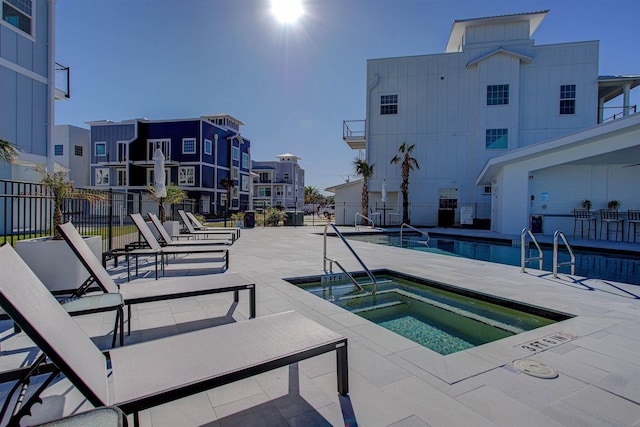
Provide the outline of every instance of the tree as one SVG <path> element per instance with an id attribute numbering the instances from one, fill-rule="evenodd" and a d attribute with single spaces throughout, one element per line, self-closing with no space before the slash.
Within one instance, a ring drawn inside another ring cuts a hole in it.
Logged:
<path id="1" fill-rule="evenodd" d="M 398 150 L 400 155 L 396 154 L 390 161 L 391 164 L 396 164 L 401 162 L 401 173 L 402 181 L 401 185 L 402 201 L 402 213 L 403 223 L 410 224 L 410 221 L 408 211 L 409 178 L 410 170 L 419 169 L 419 165 L 416 159 L 410 156 L 416 144 L 409 145 L 403 141 Z"/>
<path id="2" fill-rule="evenodd" d="M 52 193 L 53 197 L 54 209 L 53 220 L 54 240 L 61 240 L 62 237 L 58 230 L 57 226 L 62 224 L 63 220 L 62 209 L 62 203 L 65 198 L 74 198 L 87 200 L 92 203 L 97 201 L 101 201 L 107 200 L 107 196 L 103 194 L 86 190 L 79 190 L 74 187 L 73 182 L 66 179 L 68 172 L 50 172 L 39 166 L 34 169 L 42 176 L 40 183 L 48 190 Z"/>
<path id="3" fill-rule="evenodd" d="M 369 164 L 366 160 L 359 158 L 355 158 L 353 162 L 354 167 L 356 175 L 363 177 L 363 184 L 361 196 L 361 203 L 362 215 L 361 224 L 366 226 L 367 222 L 366 218 L 368 214 L 368 183 L 373 174 L 375 164 Z"/>
<path id="4" fill-rule="evenodd" d="M 233 179 L 226 177 L 228 178 L 222 178 L 220 181 L 220 186 L 226 189 L 226 193 L 225 214 L 225 227 L 226 225 L 226 221 L 229 211 L 230 202 L 231 198 L 231 192 L 234 187 L 235 187 L 235 183 Z"/>
<path id="5" fill-rule="evenodd" d="M 4 161 L 9 162 L 17 157 L 18 153 L 16 149 L 10 142 L 0 138 L 0 160 Z"/>
<path id="6" fill-rule="evenodd" d="M 318 187 L 310 186 L 305 186 L 304 190 L 305 192 L 304 199 L 304 203 L 307 204 L 316 204 L 320 203 L 324 200 L 324 196 L 322 196 L 317 188 Z"/>
<path id="7" fill-rule="evenodd" d="M 166 188 L 166 196 L 162 198 L 157 198 L 155 187 L 151 186 L 147 188 L 147 194 L 150 199 L 158 203 L 162 202 L 160 214 L 160 219 L 163 224 L 166 220 L 166 212 L 164 208 L 165 204 L 173 205 L 181 202 L 187 197 L 187 193 L 183 190 L 173 183 L 169 183 L 169 184 Z"/>

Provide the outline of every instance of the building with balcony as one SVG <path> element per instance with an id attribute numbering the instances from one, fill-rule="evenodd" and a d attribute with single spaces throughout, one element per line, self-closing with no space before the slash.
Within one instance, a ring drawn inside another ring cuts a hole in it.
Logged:
<path id="1" fill-rule="evenodd" d="M 240 135 L 241 121 L 229 115 L 221 114 L 197 118 L 155 121 L 146 119 L 137 119 L 120 122 L 102 121 L 89 122 L 91 135 L 91 185 L 96 188 L 111 188 L 141 192 L 154 184 L 154 151 L 160 147 L 165 157 L 166 183 L 173 183 L 188 193 L 188 197 L 197 201 L 200 213 L 208 215 L 221 215 L 225 213 L 227 190 L 221 182 L 229 177 L 234 181 L 229 206 L 231 211 L 243 211 L 249 209 L 251 180 L 250 140 Z"/>
<path id="2" fill-rule="evenodd" d="M 640 201 L 635 184 L 640 178 L 640 167 L 625 167 L 640 162 L 640 140 L 637 136 L 636 106 L 630 105 L 630 91 L 640 84 L 639 75 L 598 76 L 599 42 L 590 41 L 537 45 L 532 37 L 549 11 L 537 12 L 454 21 L 444 53 L 405 57 L 369 59 L 367 65 L 366 119 L 343 122 L 343 139 L 352 149 L 360 150 L 370 164 L 375 164 L 375 173 L 369 184 L 371 204 L 381 200 L 382 183 L 386 181 L 389 206 L 401 206 L 401 166 L 389 163 L 402 143 L 416 144 L 412 154 L 421 168 L 411 171 L 409 185 L 409 213 L 412 224 L 429 226 L 473 223 L 474 218 L 489 220 L 493 230 L 505 233 L 517 233 L 529 224 L 530 215 L 546 215 L 545 230 L 553 234 L 553 228 L 570 229 L 573 224 L 572 211 L 584 198 L 597 202 L 597 208 L 606 206 L 608 200 L 621 200 L 625 209 L 640 209 Z M 336 217 L 338 223 L 346 223 L 354 214 L 348 211 L 344 218 Z M 461 218 L 461 207 L 467 212 Z M 440 215 L 446 209 L 451 215 Z"/>
<path id="3" fill-rule="evenodd" d="M 253 177 L 253 202 L 255 208 L 268 207 L 278 207 L 297 210 L 301 209 L 304 204 L 304 169 L 300 168 L 298 162 L 301 158 L 289 153 L 279 155 L 275 157 L 279 160 L 273 161 L 253 161 L 252 167 Z"/>
<path id="4" fill-rule="evenodd" d="M 17 148 L 20 156 L 10 164 L 0 163 L 0 179 L 35 181 L 40 179 L 32 168 L 39 164 L 48 164 L 49 169 L 53 167 L 54 104 L 56 99 L 66 99 L 69 95 L 68 68 L 55 63 L 55 2 L 44 0 L 2 0 L 2 19 L 0 23 L 0 138 L 7 140 Z"/>

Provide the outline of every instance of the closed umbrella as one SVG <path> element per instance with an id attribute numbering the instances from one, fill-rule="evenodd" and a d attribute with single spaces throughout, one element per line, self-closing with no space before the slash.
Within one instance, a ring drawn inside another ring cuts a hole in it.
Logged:
<path id="1" fill-rule="evenodd" d="M 156 148 L 153 158 L 154 162 L 154 176 L 155 196 L 160 200 L 159 213 L 160 218 L 163 223 L 166 219 L 164 211 L 163 199 L 167 196 L 166 184 L 165 183 L 166 179 L 165 170 L 165 156 L 160 148 Z"/>
<path id="2" fill-rule="evenodd" d="M 387 201 L 387 189 L 386 180 L 383 180 L 382 187 L 382 201 L 385 202 Z"/>

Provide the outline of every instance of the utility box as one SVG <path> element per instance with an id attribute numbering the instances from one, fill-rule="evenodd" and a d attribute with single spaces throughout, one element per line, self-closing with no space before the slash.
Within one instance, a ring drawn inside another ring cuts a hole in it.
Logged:
<path id="1" fill-rule="evenodd" d="M 438 227 L 452 227 L 454 223 L 455 217 L 455 209 L 438 209 Z"/>
<path id="2" fill-rule="evenodd" d="M 286 223 L 284 224 L 287 226 L 295 226 L 304 225 L 304 212 L 302 211 L 286 211 L 287 219 Z"/>
<path id="3" fill-rule="evenodd" d="M 532 233 L 542 233 L 543 231 L 543 216 L 541 215 L 532 215 L 530 219 L 530 229 Z"/>

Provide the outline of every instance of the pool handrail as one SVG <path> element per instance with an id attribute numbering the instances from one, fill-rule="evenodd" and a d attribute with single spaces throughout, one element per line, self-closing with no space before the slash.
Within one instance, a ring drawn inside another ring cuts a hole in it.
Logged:
<path id="1" fill-rule="evenodd" d="M 553 253 L 553 277 L 557 279 L 557 271 L 559 266 L 567 265 L 571 265 L 571 275 L 575 275 L 575 255 L 566 238 L 563 232 L 559 230 L 554 232 Z M 570 255 L 570 261 L 561 263 L 558 262 L 558 237 L 561 237 Z"/>
<path id="2" fill-rule="evenodd" d="M 406 223 L 402 223 L 401 227 L 400 228 L 400 240 L 402 243 L 403 237 L 403 230 L 405 226 L 425 236 L 426 240 L 424 243 L 428 245 L 430 238 L 428 232 L 420 230 Z"/>
<path id="3" fill-rule="evenodd" d="M 334 224 L 325 224 L 324 231 L 324 239 L 323 262 L 323 269 L 325 273 L 332 272 L 332 266 L 334 262 L 348 277 L 354 285 L 364 292 L 366 292 L 365 290 L 355 279 L 337 260 L 327 257 L 327 231 L 328 227 L 332 227 L 336 234 L 342 241 L 354 256 L 366 273 L 371 281 L 372 287 L 371 295 L 376 295 L 377 287 L 377 283 L 375 277 L 357 254 L 350 244 L 347 241 Z M 327 270 L 327 261 L 330 262 L 329 270 Z"/>
<path id="4" fill-rule="evenodd" d="M 521 235 L 521 272 L 525 273 L 526 262 L 537 261 L 539 262 L 539 270 L 543 270 L 543 252 L 538 243 L 537 240 L 529 228 L 523 228 Z M 529 235 L 532 241 L 535 245 L 538 251 L 538 257 L 526 258 L 526 236 Z"/>
<path id="5" fill-rule="evenodd" d="M 359 216 L 364 219 L 368 222 L 371 223 L 371 227 L 372 229 L 375 228 L 375 224 L 374 221 L 366 216 L 363 215 L 359 212 L 357 212 L 354 216 L 354 226 L 356 229 L 360 229 L 359 228 L 357 221 L 358 217 Z"/>

